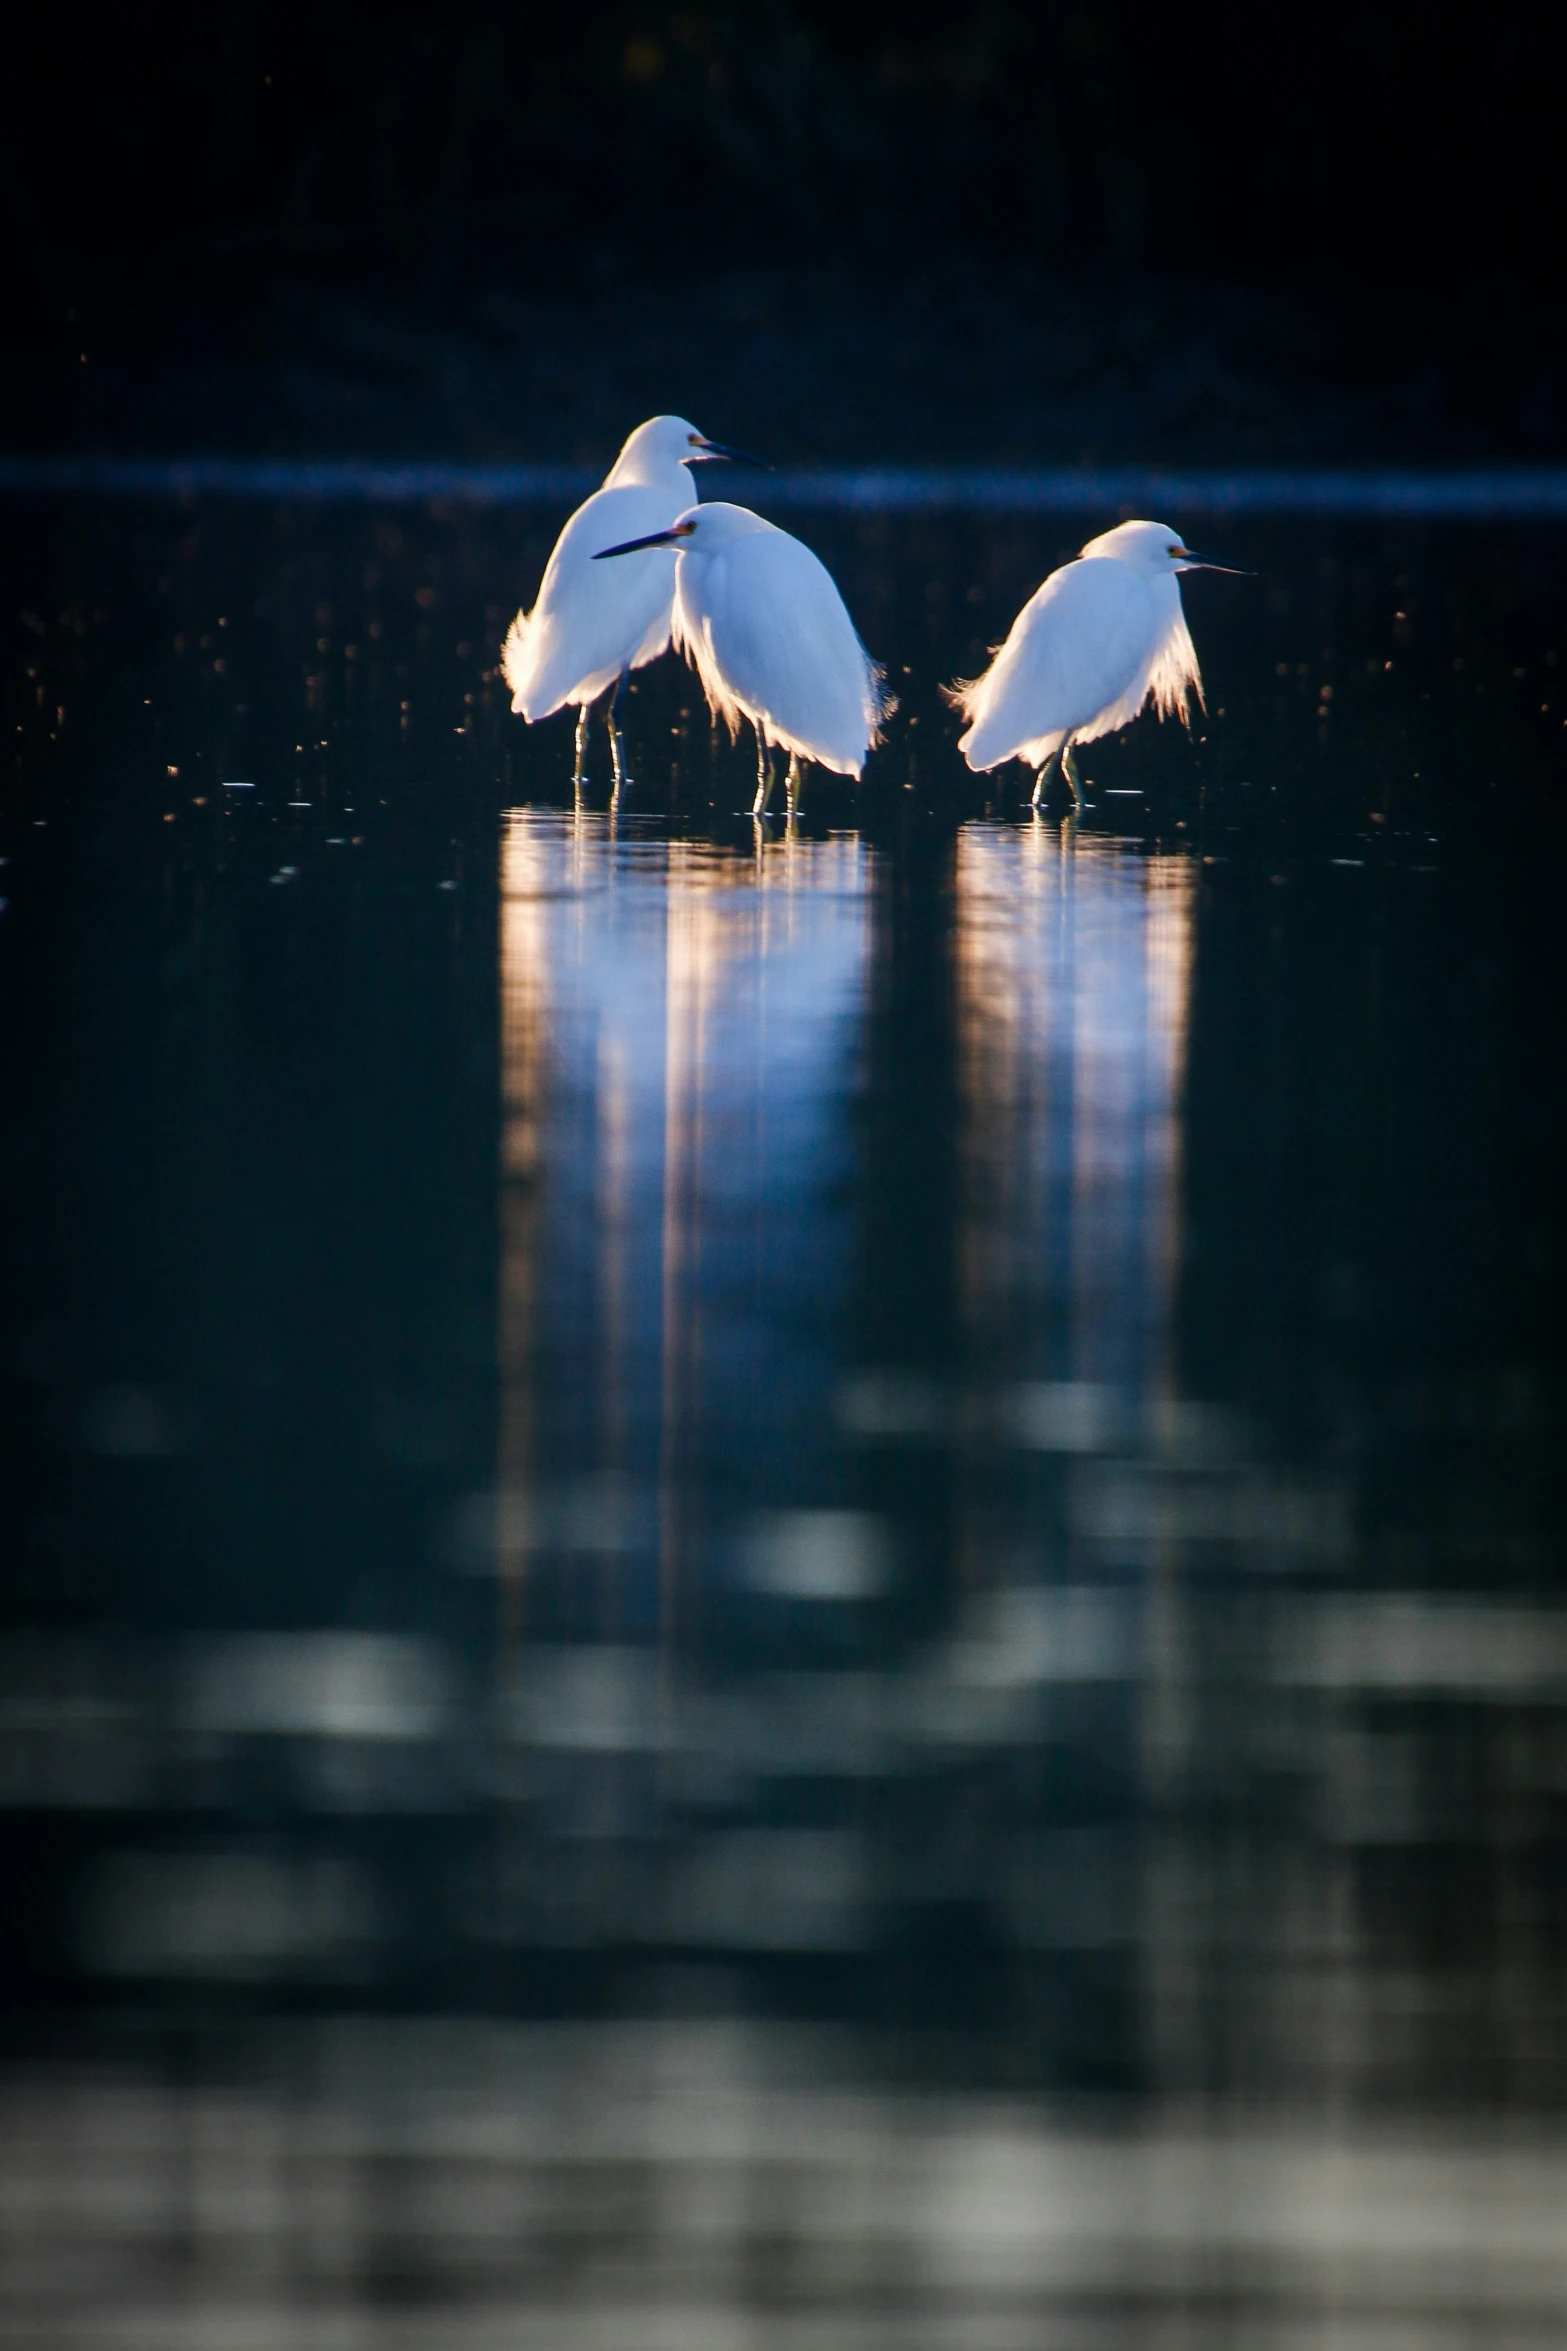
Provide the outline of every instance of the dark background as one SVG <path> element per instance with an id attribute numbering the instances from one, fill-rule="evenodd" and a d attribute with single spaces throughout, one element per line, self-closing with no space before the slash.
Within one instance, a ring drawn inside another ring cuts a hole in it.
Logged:
<path id="1" fill-rule="evenodd" d="M 33 11 L 13 40 L 0 106 L 0 199 L 14 359 L 0 386 L 0 439 L 13 448 L 436 450 L 456 455 L 599 456 L 650 406 L 675 406 L 785 458 L 1508 460 L 1561 454 L 1564 374 L 1550 13 L 1524 5 L 1443 16 L 1427 7 L 1102 4 L 603 6 L 181 0 L 124 9 L 100 4 Z"/>

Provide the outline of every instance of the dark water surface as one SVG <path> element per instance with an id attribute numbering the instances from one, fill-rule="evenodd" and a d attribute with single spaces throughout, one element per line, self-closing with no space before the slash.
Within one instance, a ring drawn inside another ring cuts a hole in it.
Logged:
<path id="1" fill-rule="evenodd" d="M 556 518 L 16 503 L 7 509 L 0 1332 L 4 1458 L 0 1820 L 10 1903 L 4 2195 L 22 2248 L 16 2341 L 379 2342 L 506 2343 L 1547 2343 L 1567 2320 L 1567 1622 L 1560 1537 L 1564 1243 L 1561 534 L 1527 529 L 1230 526 L 1221 554 L 1261 576 L 1186 583 L 1210 706 L 1193 742 L 1150 721 L 1085 755 L 1090 806 L 1030 815 L 1023 778 L 969 779 L 936 682 L 974 669 L 1078 525 L 809 520 L 901 705 L 861 789 L 813 774 L 800 822 L 752 826 L 750 750 L 729 747 L 672 661 L 643 675 L 628 706 L 636 790 L 571 806 L 569 721 L 525 731 L 492 673 L 506 619 L 536 582 Z"/>

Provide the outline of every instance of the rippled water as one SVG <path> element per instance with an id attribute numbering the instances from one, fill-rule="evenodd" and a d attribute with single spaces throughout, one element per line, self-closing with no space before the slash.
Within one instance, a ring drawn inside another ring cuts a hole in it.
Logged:
<path id="1" fill-rule="evenodd" d="M 902 703 L 862 790 L 814 776 L 799 823 L 751 824 L 751 771 L 666 662 L 631 697 L 635 792 L 571 805 L 569 723 L 524 731 L 492 677 L 498 634 L 543 560 L 551 518 L 424 517 L 16 505 L 5 558 L 12 765 L 0 809 L 5 1092 L 0 1363 L 6 1394 L 0 1825 L 13 1891 L 5 2174 L 36 2340 L 308 2340 L 378 2300 L 440 2307 L 430 2339 L 679 2340 L 1150 2343 L 1552 2341 L 1567 2313 L 1558 2125 L 1567 2084 L 1567 1614 L 1562 1591 L 1561 629 L 1552 532 L 1246 526 L 1225 549 L 1260 579 L 1188 584 L 1210 709 L 1194 743 L 1150 723 L 1087 754 L 1089 808 L 1035 818 L 1006 779 L 968 779 L 934 685 L 972 666 L 1076 529 L 972 520 L 813 527 Z"/>

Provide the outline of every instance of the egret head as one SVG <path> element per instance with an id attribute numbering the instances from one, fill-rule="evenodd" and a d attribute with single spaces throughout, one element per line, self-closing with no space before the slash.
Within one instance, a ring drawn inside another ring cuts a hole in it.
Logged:
<path id="1" fill-rule="evenodd" d="M 679 552 L 690 550 L 711 554 L 741 538 L 776 528 L 749 510 L 726 502 L 716 501 L 690 508 L 669 528 L 599 551 L 594 561 L 650 548 L 669 547 Z"/>
<path id="2" fill-rule="evenodd" d="M 1252 576 L 1234 567 L 1214 561 L 1189 549 L 1179 533 L 1154 521 L 1130 520 L 1090 541 L 1081 551 L 1084 558 L 1111 558 L 1152 576 L 1202 569 Z"/>
<path id="3" fill-rule="evenodd" d="M 685 418 L 662 414 L 643 423 L 627 438 L 608 480 L 622 484 L 654 484 L 676 466 L 692 467 L 721 459 L 765 468 L 765 462 L 705 436 Z"/>

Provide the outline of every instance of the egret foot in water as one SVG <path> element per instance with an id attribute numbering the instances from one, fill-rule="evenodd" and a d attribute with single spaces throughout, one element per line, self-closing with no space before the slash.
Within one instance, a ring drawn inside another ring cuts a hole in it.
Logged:
<path id="1" fill-rule="evenodd" d="M 1058 772 L 1067 784 L 1074 811 L 1083 805 L 1078 775 L 1072 757 L 1072 747 L 1068 742 L 1044 762 L 1037 772 L 1031 805 L 1038 810 L 1046 805 L 1051 775 Z"/>
<path id="2" fill-rule="evenodd" d="M 623 671 L 610 698 L 607 713 L 607 725 L 611 751 L 613 778 L 612 797 L 617 799 L 623 787 L 629 787 L 633 781 L 626 763 L 624 744 L 618 723 L 619 706 L 626 687 L 628 673 Z"/>
<path id="3" fill-rule="evenodd" d="M 1058 750 L 1049 756 L 1041 765 L 1036 772 L 1031 804 L 1036 811 L 1043 810 L 1047 802 L 1051 777 L 1060 765 L 1060 754 Z"/>
<path id="4" fill-rule="evenodd" d="M 771 753 L 760 731 L 757 731 L 758 778 L 756 795 L 753 804 L 752 815 L 759 816 L 767 814 L 775 779 L 775 773 Z"/>
<path id="5" fill-rule="evenodd" d="M 572 780 L 574 789 L 579 794 L 587 781 L 588 728 L 591 704 L 586 701 L 579 706 L 579 713 L 575 733 L 574 764 Z"/>
<path id="6" fill-rule="evenodd" d="M 786 789 L 787 795 L 786 805 L 790 816 L 798 814 L 802 796 L 802 770 L 798 754 L 791 753 L 788 764 Z"/>

